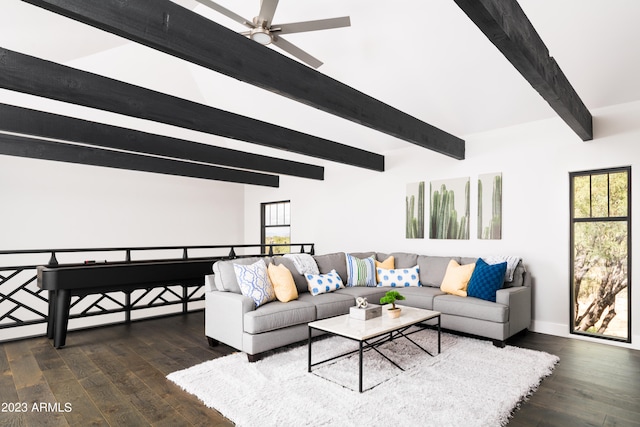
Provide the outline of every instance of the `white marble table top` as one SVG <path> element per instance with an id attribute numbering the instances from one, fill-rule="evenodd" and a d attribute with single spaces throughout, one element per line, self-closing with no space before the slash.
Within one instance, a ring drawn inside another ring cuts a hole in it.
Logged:
<path id="1" fill-rule="evenodd" d="M 356 340 L 362 341 L 415 324 L 437 317 L 441 314 L 440 312 L 404 306 L 397 304 L 395 306 L 402 309 L 400 317 L 393 319 L 389 318 L 386 312 L 392 305 L 386 305 L 382 306 L 382 316 L 367 320 L 361 320 L 350 317 L 348 314 L 311 322 L 307 325 L 312 328 L 321 330 Z"/>

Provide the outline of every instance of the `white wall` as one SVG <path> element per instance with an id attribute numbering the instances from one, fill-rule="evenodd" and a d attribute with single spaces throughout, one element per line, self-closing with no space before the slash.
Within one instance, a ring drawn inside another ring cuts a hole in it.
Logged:
<path id="1" fill-rule="evenodd" d="M 22 158 L 0 155 L 0 197 L 2 204 L 0 215 L 0 248 L 4 250 L 27 249 L 141 246 L 204 245 L 237 243 L 243 241 L 243 186 L 206 180 Z"/>
<path id="2" fill-rule="evenodd" d="M 569 172 L 632 165 L 632 188 L 639 188 L 640 160 L 640 102 L 593 111 L 595 135 L 594 141 L 583 142 L 558 118 L 485 133 L 466 136 L 466 160 L 459 161 L 413 146 L 386 153 L 386 172 L 380 173 L 325 162 L 325 181 L 320 182 L 282 177 L 280 189 L 247 188 L 245 192 L 245 236 L 247 242 L 259 239 L 259 203 L 269 201 L 291 199 L 292 240 L 316 242 L 316 254 L 337 251 L 405 251 L 437 255 L 479 256 L 493 254 L 512 254 L 522 256 L 534 280 L 533 324 L 531 330 L 569 337 Z M 428 189 L 428 181 L 471 176 L 471 239 L 466 241 L 419 239 L 405 239 L 405 187 L 407 183 L 424 180 Z M 503 240 L 478 240 L 475 236 L 478 174 L 503 172 Z M 633 348 L 640 348 L 639 320 L 640 304 L 636 291 L 633 296 Z M 640 221 L 638 202 L 634 198 L 632 208 L 633 220 Z M 637 248 L 640 241 L 634 232 L 632 246 Z M 639 271 L 640 265 L 632 258 L 632 270 Z"/>

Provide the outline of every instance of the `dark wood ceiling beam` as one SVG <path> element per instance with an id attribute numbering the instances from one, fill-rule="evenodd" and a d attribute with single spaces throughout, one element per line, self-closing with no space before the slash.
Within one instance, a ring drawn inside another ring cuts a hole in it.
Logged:
<path id="1" fill-rule="evenodd" d="M 160 122 L 194 130 L 258 144 L 323 159 L 378 171 L 384 171 L 384 157 L 378 154 L 236 114 L 91 73 L 5 49 L 0 48 L 0 87 L 7 89 L 144 119 Z"/>
<path id="2" fill-rule="evenodd" d="M 232 167 L 320 180 L 324 179 L 324 167 L 266 156 L 258 155 L 235 150 L 138 131 L 40 111 L 3 104 L 0 104 L 0 130 L 22 134 L 89 144 L 114 149 L 123 150 Z"/>
<path id="3" fill-rule="evenodd" d="M 22 0 L 145 45 L 240 80 L 244 81 L 365 126 L 457 159 L 464 159 L 465 141 L 316 71 L 275 51 L 260 45 L 228 29 L 168 0 L 132 0 L 124 2 L 120 0 Z"/>
<path id="4" fill-rule="evenodd" d="M 97 148 L 44 140 L 15 135 L 5 134 L 0 133 L 0 154 L 14 156 L 47 160 L 112 168 L 156 173 L 236 183 L 275 187 L 279 187 L 279 176 L 271 175 L 254 172 L 186 162 L 175 160 L 101 149 Z"/>
<path id="5" fill-rule="evenodd" d="M 581 139 L 585 141 L 593 139 L 593 129 L 592 116 L 554 59 L 550 56 L 546 46 L 516 0 L 454 0 L 458 5 L 489 39 L 540 94 Z"/>

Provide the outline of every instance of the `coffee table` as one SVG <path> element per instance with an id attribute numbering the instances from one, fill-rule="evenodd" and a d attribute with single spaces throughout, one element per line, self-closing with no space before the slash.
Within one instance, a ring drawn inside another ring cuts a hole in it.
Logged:
<path id="1" fill-rule="evenodd" d="M 394 339 L 401 337 L 406 339 L 425 352 L 432 356 L 432 354 L 407 336 L 415 332 L 405 333 L 411 327 L 433 319 L 437 319 L 438 343 L 438 355 L 441 350 L 441 331 L 440 312 L 404 306 L 396 305 L 402 308 L 401 317 L 394 319 L 389 318 L 385 311 L 390 305 L 382 306 L 382 316 L 373 319 L 363 320 L 351 318 L 348 314 L 310 322 L 308 326 L 309 335 L 308 342 L 308 372 L 312 372 L 312 367 L 358 352 L 359 356 L 359 392 L 363 392 L 363 352 L 367 350 L 373 350 L 404 372 L 404 369 L 376 348 L 381 345 Z M 320 330 L 335 335 L 351 339 L 359 342 L 359 349 L 314 363 L 312 363 L 312 329 Z"/>

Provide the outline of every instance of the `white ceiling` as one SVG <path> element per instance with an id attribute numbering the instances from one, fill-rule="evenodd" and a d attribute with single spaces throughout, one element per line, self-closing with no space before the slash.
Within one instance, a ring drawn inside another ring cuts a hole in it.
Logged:
<path id="1" fill-rule="evenodd" d="M 393 2 L 377 0 L 281 0 L 274 19 L 275 24 L 350 15 L 352 26 L 347 28 L 288 35 L 284 38 L 325 62 L 319 71 L 433 125 L 462 138 L 469 134 L 554 117 L 555 113 L 477 28 L 452 0 L 400 0 Z M 405 147 L 408 143 L 354 124 L 243 83 L 16 0 L 1 0 L 3 23 L 0 30 L 0 46 L 171 94 L 376 152 Z M 520 0 L 520 4 L 575 89 L 590 110 L 640 99 L 640 0 Z M 148 130 L 149 125 L 137 120 L 65 106 L 64 114 Z M 255 150 L 248 144 L 200 135 L 196 132 L 179 132 L 169 126 L 154 126 L 153 130 L 215 144 L 269 153 L 269 149 Z M 243 31 L 244 27 L 191 0 L 172 0 L 234 30 Z M 217 0 L 221 5 L 249 19 L 259 11 L 259 0 Z M 59 110 L 60 104 L 0 91 L 0 95 L 17 105 Z"/>

